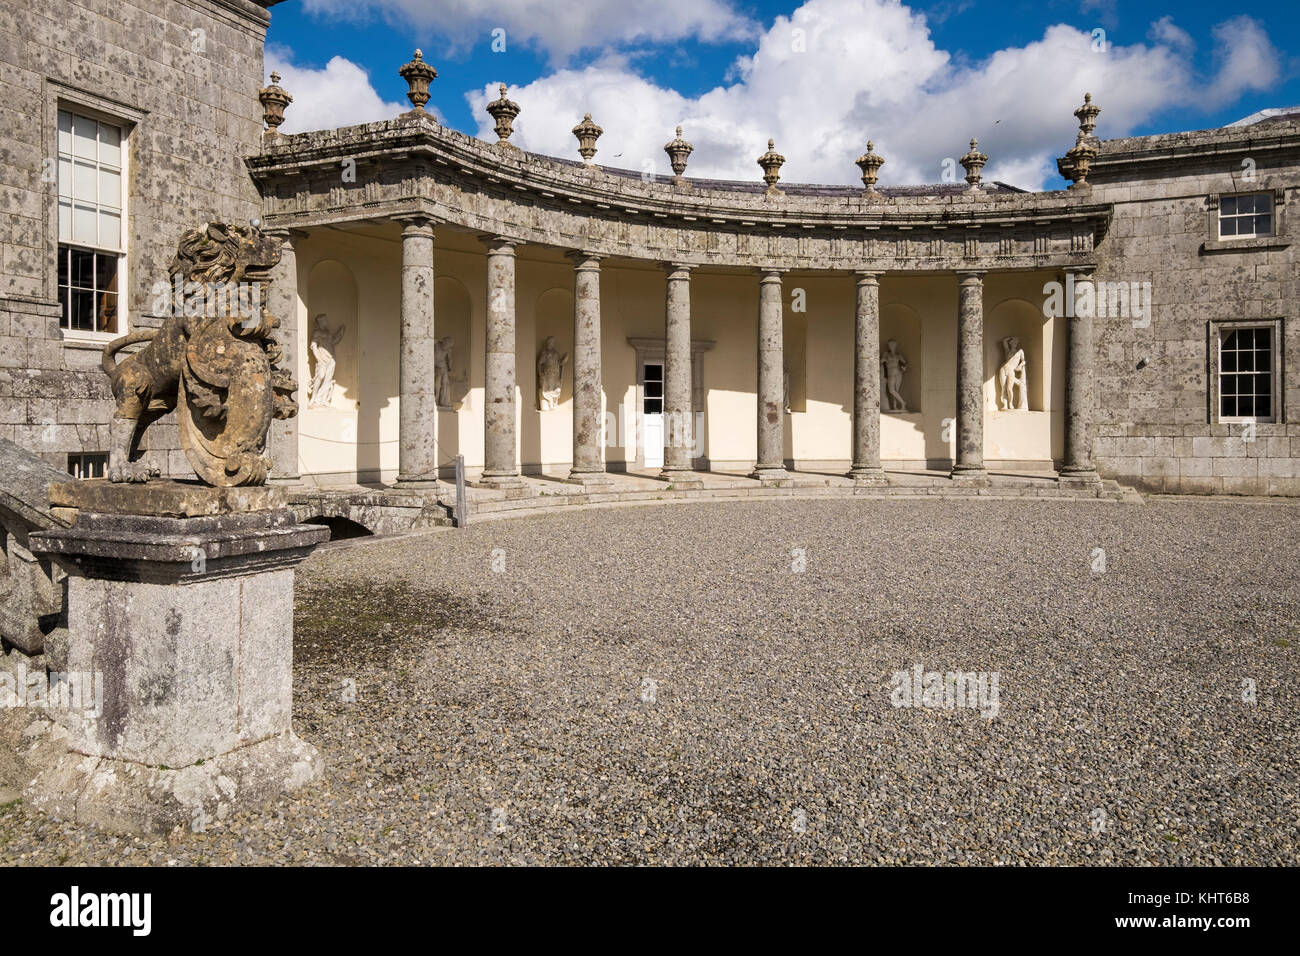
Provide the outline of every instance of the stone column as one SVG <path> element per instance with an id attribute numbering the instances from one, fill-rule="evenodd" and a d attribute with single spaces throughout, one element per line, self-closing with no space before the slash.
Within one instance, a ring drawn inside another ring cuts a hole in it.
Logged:
<path id="1" fill-rule="evenodd" d="M 849 475 L 858 484 L 887 484 L 880 459 L 880 378 L 881 358 L 879 324 L 879 272 L 861 271 L 856 274 L 855 357 L 852 467 Z"/>
<path id="2" fill-rule="evenodd" d="M 983 381 L 984 373 L 983 318 L 983 271 L 958 271 L 959 285 L 957 386 L 957 448 L 951 478 L 982 483 L 987 480 L 983 457 Z"/>
<path id="3" fill-rule="evenodd" d="M 1068 484 L 1098 484 L 1100 480 L 1092 456 L 1092 415 L 1095 399 L 1094 384 L 1093 309 L 1086 309 L 1087 315 L 1079 314 L 1078 308 L 1068 308 L 1067 313 L 1067 365 L 1065 391 L 1065 437 L 1064 458 L 1059 481 Z M 1093 284 L 1093 266 L 1089 265 L 1065 270 L 1073 282 L 1066 281 L 1067 290 L 1072 284 L 1074 289 L 1073 303 L 1078 303 L 1080 286 Z M 1084 300 L 1095 302 L 1095 295 Z"/>
<path id="4" fill-rule="evenodd" d="M 435 485 L 437 476 L 434 297 L 434 229 L 429 217 L 416 216 L 405 219 L 402 232 L 402 277 L 400 311 L 399 376 L 399 467 L 398 482 L 413 487 Z"/>
<path id="5" fill-rule="evenodd" d="M 273 337 L 282 350 L 278 365 L 297 380 L 299 375 L 299 311 L 298 279 L 295 242 L 306 236 L 303 232 L 286 229 L 268 229 L 265 233 L 281 242 L 281 258 L 273 273 L 268 292 L 267 311 L 280 321 Z M 268 480 L 271 484 L 297 485 L 301 482 L 299 466 L 298 417 L 272 420 L 268 443 L 273 467 Z M 295 397 L 300 406 L 306 403 L 307 382 L 297 381 L 298 389 Z"/>
<path id="6" fill-rule="evenodd" d="M 664 390 L 665 441 L 664 464 L 661 476 L 679 485 L 692 480 L 694 435 L 690 299 L 690 271 L 693 267 L 687 264 L 672 263 L 667 266 Z"/>
<path id="7" fill-rule="evenodd" d="M 600 256 L 587 252 L 573 252 L 568 255 L 575 261 L 575 294 L 573 372 L 573 437 L 572 466 L 568 481 L 584 485 L 596 485 L 609 482 L 603 459 L 603 408 L 600 289 Z"/>
<path id="8" fill-rule="evenodd" d="M 790 477 L 784 466 L 783 337 L 782 270 L 764 269 L 760 282 L 758 327 L 757 422 L 757 459 L 755 469 L 751 476 L 767 484 L 789 484 Z"/>
<path id="9" fill-rule="evenodd" d="M 488 244 L 485 385 L 485 462 L 481 484 L 488 487 L 505 488 L 522 487 L 516 455 L 516 322 L 515 295 L 515 241 L 499 236 L 486 236 L 481 239 Z"/>

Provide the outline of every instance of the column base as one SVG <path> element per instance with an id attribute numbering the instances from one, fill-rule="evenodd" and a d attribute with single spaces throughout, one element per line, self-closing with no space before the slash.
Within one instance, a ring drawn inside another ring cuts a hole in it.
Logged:
<path id="1" fill-rule="evenodd" d="M 415 490 L 424 489 L 431 489 L 439 487 L 439 482 L 436 476 L 432 477 L 426 476 L 408 476 L 398 475 L 396 479 L 396 487 L 402 489 L 411 489 Z"/>
<path id="2" fill-rule="evenodd" d="M 767 467 L 759 466 L 747 476 L 753 479 L 758 480 L 763 487 L 771 487 L 782 488 L 793 487 L 794 479 L 784 467 Z"/>
<path id="3" fill-rule="evenodd" d="M 1069 469 L 1062 469 L 1058 476 L 1058 483 L 1061 487 L 1074 488 L 1086 488 L 1100 486 L 1101 478 L 1094 468 L 1084 468 L 1079 470 Z"/>
<path id="4" fill-rule="evenodd" d="M 572 472 L 564 479 L 568 483 L 575 484 L 585 487 L 599 487 L 613 484 L 613 478 L 606 472 L 601 471 L 597 472 Z"/>
<path id="5" fill-rule="evenodd" d="M 855 487 L 862 486 L 882 486 L 890 484 L 884 473 L 883 468 L 878 467 L 856 467 L 850 470 L 847 476 L 853 480 Z"/>
<path id="6" fill-rule="evenodd" d="M 470 483 L 475 487 L 497 490 L 514 490 L 526 487 L 524 480 L 517 475 L 503 475 L 483 476 L 478 480 Z"/>
<path id="7" fill-rule="evenodd" d="M 984 487 L 989 485 L 990 481 L 988 473 L 983 467 L 976 468 L 955 466 L 950 474 L 950 479 L 956 484 L 974 487 Z"/>
<path id="8" fill-rule="evenodd" d="M 692 469 L 664 468 L 659 475 L 660 479 L 670 482 L 675 490 L 698 490 L 704 487 L 704 478 Z"/>
<path id="9" fill-rule="evenodd" d="M 47 753 L 46 765 L 23 791 L 27 804 L 57 819 L 94 826 L 121 833 L 163 836 L 179 828 L 196 833 L 236 812 L 260 809 L 281 795 L 311 783 L 323 774 L 324 762 L 316 748 L 289 731 L 179 769 L 156 766 L 69 751 Z"/>

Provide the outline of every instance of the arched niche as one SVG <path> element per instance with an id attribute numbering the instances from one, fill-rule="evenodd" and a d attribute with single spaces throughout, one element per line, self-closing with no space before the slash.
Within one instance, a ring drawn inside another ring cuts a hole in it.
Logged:
<path id="1" fill-rule="evenodd" d="M 907 362 L 901 390 L 908 413 L 919 413 L 922 409 L 924 359 L 921 315 L 914 309 L 901 303 L 888 303 L 882 307 L 880 319 L 880 350 L 883 357 L 891 340 L 897 342 L 897 350 Z M 883 363 L 880 372 L 881 404 L 882 413 L 890 406 L 886 389 L 886 375 Z"/>
<path id="2" fill-rule="evenodd" d="M 539 296 L 536 307 L 534 327 L 534 340 L 532 354 L 534 377 L 536 382 L 536 360 L 548 337 L 555 337 L 554 347 L 563 355 L 567 356 L 562 375 L 559 401 L 561 405 L 572 399 L 573 327 L 574 301 L 572 291 L 557 287 L 545 291 Z M 540 407 L 539 396 L 534 388 L 534 394 L 525 398 L 535 410 Z"/>
<path id="3" fill-rule="evenodd" d="M 1002 301 L 991 309 L 985 319 L 984 330 L 984 387 L 985 407 L 990 410 L 1000 410 L 997 401 L 997 387 L 998 373 L 1006 358 L 1004 342 L 1013 337 L 1019 340 L 1019 348 L 1025 352 L 1026 393 L 1029 411 L 1045 411 L 1050 409 L 1050 384 L 1052 371 L 1050 359 L 1051 344 L 1042 308 L 1024 299 L 1015 298 Z"/>
<path id="4" fill-rule="evenodd" d="M 314 265 L 309 273 L 307 289 L 308 319 L 306 332 L 307 382 L 300 384 L 299 400 L 309 408 L 355 409 L 358 398 L 358 295 L 356 279 L 347 265 L 335 259 L 324 259 Z M 313 385 L 324 385 L 319 379 L 326 356 L 333 356 L 333 390 L 326 396 L 327 387 L 314 390 Z"/>
<path id="5" fill-rule="evenodd" d="M 443 343 L 450 338 L 450 404 L 442 408 L 460 408 L 470 388 L 471 346 L 470 335 L 471 329 L 472 301 L 467 288 L 460 280 L 448 275 L 436 276 L 434 284 L 434 325 L 436 338 Z"/>

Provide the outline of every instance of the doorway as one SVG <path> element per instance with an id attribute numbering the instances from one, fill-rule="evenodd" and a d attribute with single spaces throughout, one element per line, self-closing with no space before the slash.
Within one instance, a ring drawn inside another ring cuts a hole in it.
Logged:
<path id="1" fill-rule="evenodd" d="M 664 397 L 664 366 L 661 360 L 642 362 L 643 401 L 642 414 L 642 449 L 645 468 L 662 468 L 664 448 L 664 426 L 663 419 Z"/>

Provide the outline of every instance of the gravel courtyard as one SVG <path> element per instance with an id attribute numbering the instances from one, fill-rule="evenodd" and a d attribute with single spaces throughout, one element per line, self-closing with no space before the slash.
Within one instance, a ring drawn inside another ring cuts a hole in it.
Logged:
<path id="1" fill-rule="evenodd" d="M 892 863 L 1295 864 L 1300 838 L 1300 503 L 1153 499 L 1142 505 L 1084 501 L 774 499 L 568 511 L 384 541 L 344 542 L 320 551 L 299 570 L 295 730 L 323 751 L 327 777 L 260 816 L 241 815 L 168 840 L 131 840 L 49 821 L 17 804 L 0 810 L 0 863 L 260 864 L 269 863 Z M 997 673 L 998 711 L 893 706 L 890 678 L 919 664 L 924 670 Z"/>

